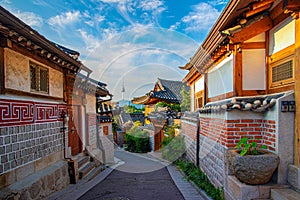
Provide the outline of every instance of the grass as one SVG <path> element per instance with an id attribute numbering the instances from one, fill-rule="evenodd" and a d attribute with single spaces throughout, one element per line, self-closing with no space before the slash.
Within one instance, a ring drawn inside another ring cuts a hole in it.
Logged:
<path id="1" fill-rule="evenodd" d="M 212 199 L 217 200 L 224 200 L 223 189 L 215 188 L 214 186 L 209 180 L 205 173 L 201 171 L 201 169 L 197 167 L 192 163 L 185 160 L 177 160 L 175 163 L 185 174 L 186 175 L 188 180 L 193 181 L 196 186 L 205 191 L 207 195 L 209 195 Z"/>

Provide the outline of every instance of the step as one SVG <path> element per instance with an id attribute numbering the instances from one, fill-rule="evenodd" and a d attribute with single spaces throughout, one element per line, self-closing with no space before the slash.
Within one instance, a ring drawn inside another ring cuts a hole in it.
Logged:
<path id="1" fill-rule="evenodd" d="M 94 162 L 89 162 L 87 163 L 81 167 L 79 169 L 79 179 L 81 179 L 85 177 L 86 175 L 90 173 L 92 169 L 94 169 L 96 165 L 95 164 Z"/>
<path id="2" fill-rule="evenodd" d="M 98 166 L 93 169 L 85 178 L 89 181 L 96 177 L 96 176 L 106 169 L 106 166 L 102 164 Z"/>
<path id="3" fill-rule="evenodd" d="M 81 157 L 80 157 L 78 161 L 78 168 L 80 168 L 84 165 L 90 161 L 90 157 L 85 155 Z"/>
<path id="4" fill-rule="evenodd" d="M 271 199 L 276 200 L 299 200 L 300 198 L 300 193 L 294 190 L 287 188 L 283 189 L 272 189 L 271 192 Z"/>

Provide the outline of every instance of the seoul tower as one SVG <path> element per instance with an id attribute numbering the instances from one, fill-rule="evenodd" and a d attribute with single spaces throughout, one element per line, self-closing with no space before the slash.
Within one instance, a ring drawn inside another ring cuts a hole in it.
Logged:
<path id="1" fill-rule="evenodd" d="M 125 87 L 124 84 L 124 78 L 123 80 L 123 84 L 121 92 L 122 94 L 122 100 L 124 100 Z"/>

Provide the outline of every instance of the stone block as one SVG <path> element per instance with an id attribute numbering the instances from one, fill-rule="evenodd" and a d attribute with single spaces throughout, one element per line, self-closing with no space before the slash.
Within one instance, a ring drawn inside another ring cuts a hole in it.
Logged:
<path id="1" fill-rule="evenodd" d="M 294 187 L 298 189 L 300 189 L 300 167 L 298 166 L 293 165 L 289 165 L 288 172 L 288 183 L 292 185 Z"/>
<path id="2" fill-rule="evenodd" d="M 245 200 L 249 200 L 257 198 L 259 198 L 259 190 L 258 186 L 251 186 L 241 183 L 236 177 L 232 176 L 228 176 L 227 182 L 227 186 L 226 190 L 230 195 L 233 199 L 238 200 L 242 199 Z"/>
<path id="3" fill-rule="evenodd" d="M 34 173 L 35 171 L 35 167 L 34 163 L 29 163 L 27 164 L 22 167 L 16 169 L 17 181 L 18 181 Z"/>

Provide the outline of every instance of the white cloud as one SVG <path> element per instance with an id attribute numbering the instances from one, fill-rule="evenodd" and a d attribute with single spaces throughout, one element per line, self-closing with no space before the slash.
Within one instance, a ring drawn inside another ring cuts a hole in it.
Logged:
<path id="1" fill-rule="evenodd" d="M 108 3 L 118 3 L 122 1 L 125 1 L 123 0 L 100 0 L 101 2 Z"/>
<path id="2" fill-rule="evenodd" d="M 214 6 L 227 4 L 229 0 L 213 0 L 215 1 L 210 1 L 209 3 Z"/>
<path id="3" fill-rule="evenodd" d="M 11 1 L 9 0 L 1 0 L 0 3 L 3 4 L 11 4 Z"/>
<path id="4" fill-rule="evenodd" d="M 188 15 L 183 17 L 181 21 L 186 25 L 185 31 L 188 32 L 193 32 L 198 31 L 209 30 L 216 20 L 220 14 L 220 13 L 217 9 L 210 5 L 206 3 L 199 3 L 193 7 L 193 11 L 188 14 Z"/>
<path id="5" fill-rule="evenodd" d="M 81 29 L 79 29 L 78 32 L 80 33 L 81 37 L 85 44 L 87 49 L 87 51 L 92 51 L 100 46 L 100 41 L 96 38 L 93 36 L 89 34 L 85 31 Z"/>
<path id="6" fill-rule="evenodd" d="M 114 100 L 117 100 L 121 98 L 120 88 L 119 87 L 124 77 L 126 84 L 126 98 L 145 94 L 149 90 L 137 89 L 147 83 L 154 83 L 157 79 L 157 77 L 177 80 L 181 80 L 186 72 L 177 67 L 183 65 L 187 62 L 187 58 L 191 57 L 199 45 L 194 41 L 185 35 L 178 32 L 152 27 L 147 25 L 129 26 L 127 29 L 128 30 L 118 34 L 113 32 L 113 37 L 102 41 L 94 51 L 90 51 L 86 58 L 82 57 L 84 64 L 93 70 L 92 77 L 108 84 L 108 88 L 114 95 Z M 93 44 L 94 42 L 86 33 L 82 33 L 86 40 Z M 109 29 L 109 33 L 114 31 L 113 29 Z M 139 90 L 139 95 L 134 91 Z"/>
<path id="7" fill-rule="evenodd" d="M 43 18 L 36 14 L 31 12 L 24 12 L 16 11 L 18 12 L 13 12 L 14 14 L 28 25 L 30 26 L 41 27 L 43 23 Z"/>
<path id="8" fill-rule="evenodd" d="M 162 1 L 160 0 L 143 0 L 145 1 L 141 1 L 139 7 L 140 8 L 144 11 L 150 11 L 156 13 L 160 13 L 164 11 L 165 9 L 166 11 L 166 9 Z"/>
<path id="9" fill-rule="evenodd" d="M 80 20 L 81 15 L 79 11 L 72 11 L 74 12 L 69 11 L 64 13 L 63 13 L 59 15 L 52 17 L 48 20 L 48 23 L 53 26 L 58 26 L 62 27 L 66 25 L 75 23 Z"/>

